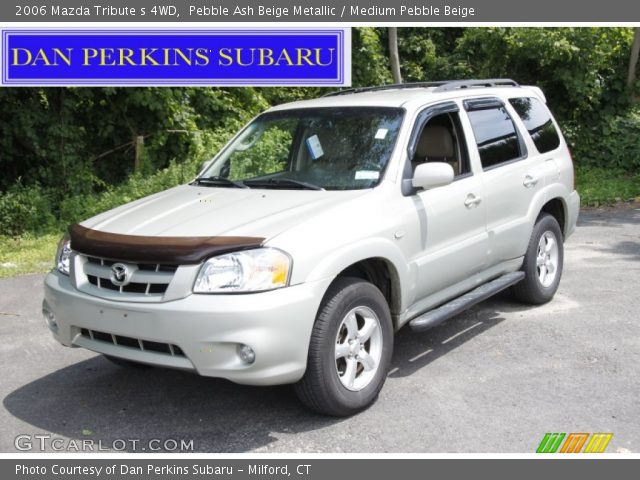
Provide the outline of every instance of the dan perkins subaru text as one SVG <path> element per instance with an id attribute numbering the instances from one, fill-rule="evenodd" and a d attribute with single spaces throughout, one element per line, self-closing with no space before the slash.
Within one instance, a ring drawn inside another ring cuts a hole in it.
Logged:
<path id="1" fill-rule="evenodd" d="M 126 47 L 112 48 L 99 48 L 85 47 L 77 49 L 70 47 L 63 48 L 51 47 L 44 47 L 33 50 L 21 47 L 11 48 L 11 66 L 46 66 L 53 67 L 65 65 L 98 66 L 104 67 L 113 66 L 207 66 L 213 63 L 220 67 L 238 66 L 243 67 L 257 66 L 261 67 L 278 66 L 300 67 L 305 66 L 328 66 L 333 64 L 336 48 L 304 48 L 300 47 L 275 49 L 269 48 L 233 48 L 221 47 L 211 48 L 204 46 L 195 48 L 130 48 Z"/>

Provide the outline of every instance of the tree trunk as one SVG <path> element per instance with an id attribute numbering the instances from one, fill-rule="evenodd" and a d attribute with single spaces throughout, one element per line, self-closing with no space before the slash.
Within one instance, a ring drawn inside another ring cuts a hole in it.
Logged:
<path id="1" fill-rule="evenodd" d="M 142 168 L 142 158 L 144 147 L 144 136 L 140 135 L 135 136 L 134 143 L 135 147 L 134 172 L 140 172 Z"/>
<path id="2" fill-rule="evenodd" d="M 627 87 L 632 88 L 635 83 L 636 79 L 636 71 L 640 49 L 640 27 L 636 27 L 634 30 L 634 37 L 631 52 L 629 63 L 629 67 L 627 81 Z"/>
<path id="3" fill-rule="evenodd" d="M 397 27 L 388 27 L 389 46 L 391 69 L 393 77 L 395 83 L 402 83 L 402 79 L 400 71 L 400 65 L 398 49 L 397 31 Z"/>

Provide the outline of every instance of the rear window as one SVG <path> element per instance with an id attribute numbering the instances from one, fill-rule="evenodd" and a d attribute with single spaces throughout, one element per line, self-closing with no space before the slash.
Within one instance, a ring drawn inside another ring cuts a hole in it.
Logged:
<path id="1" fill-rule="evenodd" d="M 541 153 L 545 153 L 554 150 L 560 146 L 560 138 L 548 110 L 539 99 L 526 97 L 528 98 L 513 98 L 509 101 L 523 122 L 529 133 L 537 149 Z"/>
<path id="2" fill-rule="evenodd" d="M 483 169 L 485 169 L 520 158 L 522 154 L 516 129 L 513 121 L 503 106 L 467 111 L 471 123 L 479 152 Z"/>

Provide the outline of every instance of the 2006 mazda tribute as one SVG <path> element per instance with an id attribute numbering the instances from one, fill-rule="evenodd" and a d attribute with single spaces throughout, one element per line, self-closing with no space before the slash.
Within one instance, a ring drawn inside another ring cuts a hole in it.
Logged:
<path id="1" fill-rule="evenodd" d="M 519 300 L 537 305 L 550 301 L 557 290 L 563 269 L 563 242 L 575 229 L 579 206 L 569 151 L 540 89 L 501 79 L 410 84 L 340 91 L 321 98 L 274 107 L 250 122 L 190 183 L 129 203 L 70 227 L 57 252 L 56 267 L 45 279 L 44 317 L 55 338 L 64 345 L 100 352 L 118 364 L 145 364 L 184 369 L 253 386 L 293 383 L 302 402 L 316 411 L 339 416 L 352 414 L 372 404 L 384 384 L 392 356 L 394 332 L 406 324 L 421 332 L 508 287 Z"/>

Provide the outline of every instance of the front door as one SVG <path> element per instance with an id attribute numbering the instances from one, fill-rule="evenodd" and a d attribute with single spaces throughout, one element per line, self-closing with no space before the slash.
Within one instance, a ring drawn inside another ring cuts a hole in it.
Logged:
<path id="1" fill-rule="evenodd" d="M 412 198 L 415 208 L 416 224 L 420 226 L 419 244 L 414 261 L 417 275 L 416 290 L 416 299 L 421 299 L 452 286 L 485 269 L 488 245 L 485 221 L 484 189 L 480 176 L 475 173 L 470 161 L 465 132 L 460 119 L 458 104 L 451 103 L 447 111 L 430 117 L 416 138 L 412 164 L 413 169 L 422 162 L 447 162 L 454 168 L 454 181 L 449 185 L 415 192 Z"/>

